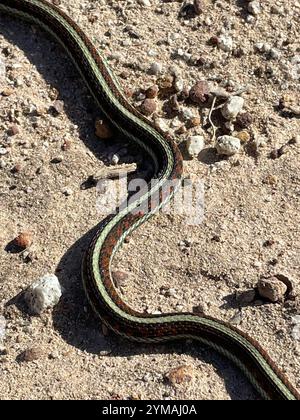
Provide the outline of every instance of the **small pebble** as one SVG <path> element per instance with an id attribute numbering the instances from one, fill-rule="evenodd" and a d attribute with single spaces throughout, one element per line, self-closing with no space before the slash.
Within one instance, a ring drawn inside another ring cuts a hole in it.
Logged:
<path id="1" fill-rule="evenodd" d="M 147 98 L 147 99 L 144 100 L 140 107 L 140 109 L 141 113 L 145 115 L 145 116 L 149 116 L 153 114 L 156 110 L 157 106 L 155 101 L 156 100 Z"/>
<path id="2" fill-rule="evenodd" d="M 14 89 L 10 87 L 6 87 L 8 88 L 4 88 L 2 91 L 2 95 L 6 97 L 8 97 L 12 95 L 14 93 Z"/>
<path id="3" fill-rule="evenodd" d="M 53 104 L 52 106 L 54 110 L 55 110 L 57 114 L 61 114 L 64 110 L 64 102 L 60 100 L 56 100 Z"/>
<path id="4" fill-rule="evenodd" d="M 195 136 L 190 136 L 187 140 L 187 151 L 190 157 L 197 157 L 199 154 L 204 148 L 205 144 L 205 140 L 203 136 L 199 135 L 193 135 Z"/>
<path id="5" fill-rule="evenodd" d="M 6 75 L 6 66 L 4 61 L 0 56 L 0 81 L 3 82 L 4 82 Z"/>
<path id="6" fill-rule="evenodd" d="M 163 69 L 163 67 L 161 63 L 155 62 L 153 63 L 152 63 L 149 69 L 149 73 L 153 75 L 158 75 L 162 73 Z"/>
<path id="7" fill-rule="evenodd" d="M 201 121 L 200 117 L 196 116 L 193 117 L 187 121 L 187 124 L 188 128 L 198 127 L 201 123 Z"/>
<path id="8" fill-rule="evenodd" d="M 21 249 L 25 249 L 29 248 L 32 244 L 33 240 L 33 236 L 31 232 L 27 231 L 19 234 L 14 240 L 14 245 Z"/>
<path id="9" fill-rule="evenodd" d="M 129 277 L 128 273 L 126 273 L 122 271 L 113 271 L 112 274 L 113 279 L 116 286 L 116 287 L 120 287 L 125 285 Z"/>
<path id="10" fill-rule="evenodd" d="M 298 324 L 297 324 L 293 327 L 292 332 L 292 338 L 295 340 L 300 341 L 300 323 Z"/>
<path id="11" fill-rule="evenodd" d="M 280 55 L 279 49 L 278 51 L 276 48 L 271 48 L 268 55 L 270 56 L 268 57 L 274 60 L 275 60 L 279 59 Z"/>
<path id="12" fill-rule="evenodd" d="M 217 40 L 218 47 L 223 51 L 226 52 L 231 52 L 233 49 L 233 40 L 230 36 L 226 35 L 221 35 Z"/>
<path id="13" fill-rule="evenodd" d="M 25 362 L 32 362 L 41 359 L 44 354 L 44 352 L 38 347 L 27 348 L 23 353 L 21 353 L 19 357 L 20 361 Z"/>
<path id="14" fill-rule="evenodd" d="M 244 130 L 243 131 L 237 132 L 235 135 L 241 142 L 243 144 L 247 143 L 251 138 L 250 133 Z"/>
<path id="15" fill-rule="evenodd" d="M 149 0 L 138 0 L 138 3 L 143 6 L 146 7 L 150 7 L 151 5 L 151 1 Z"/>
<path id="16" fill-rule="evenodd" d="M 169 132 L 169 130 L 170 130 L 168 125 L 166 121 L 167 120 L 165 120 L 161 118 L 157 118 L 156 117 L 155 122 L 156 127 L 165 133 Z"/>
<path id="17" fill-rule="evenodd" d="M 72 189 L 70 188 L 64 188 L 62 191 L 65 196 L 71 196 L 73 193 Z"/>
<path id="18" fill-rule="evenodd" d="M 157 81 L 158 87 L 159 85 L 160 90 L 164 91 L 168 91 L 167 92 L 173 89 L 174 81 L 174 76 L 170 75 L 172 74 L 168 74 L 164 76 L 159 78 Z"/>
<path id="19" fill-rule="evenodd" d="M 175 111 L 179 111 L 180 109 L 180 107 L 177 96 L 176 94 L 171 96 L 168 102 L 168 107 L 169 105 L 170 110 Z"/>
<path id="20" fill-rule="evenodd" d="M 8 131 L 8 135 L 13 136 L 17 135 L 17 133 L 18 135 L 20 131 L 18 126 L 14 124 L 14 125 L 11 126 Z"/>
<path id="21" fill-rule="evenodd" d="M 248 9 L 249 13 L 250 13 L 256 16 L 261 13 L 261 6 L 260 1 L 254 0 L 252 1 L 250 1 L 248 5 Z"/>
<path id="22" fill-rule="evenodd" d="M 72 144 L 71 140 L 67 139 L 66 139 L 62 145 L 61 147 L 63 151 L 71 150 L 70 149 Z"/>
<path id="23" fill-rule="evenodd" d="M 145 93 L 146 97 L 150 99 L 154 99 L 158 95 L 159 89 L 157 85 L 152 85 L 154 86 L 149 87 L 146 91 Z"/>
<path id="24" fill-rule="evenodd" d="M 187 365 L 183 365 L 183 366 L 178 367 L 171 370 L 166 376 L 167 380 L 169 381 L 171 385 L 175 386 L 179 384 L 188 383 L 192 381 L 194 379 L 195 375 L 194 368 L 191 366 Z"/>
<path id="25" fill-rule="evenodd" d="M 205 81 L 199 81 L 192 87 L 189 93 L 189 98 L 190 96 L 191 101 L 197 104 L 204 104 L 208 99 L 209 91 L 209 87 L 207 82 Z"/>
<path id="26" fill-rule="evenodd" d="M 176 75 L 174 82 L 174 88 L 176 92 L 181 92 L 184 88 L 184 82 L 182 78 L 177 76 Z"/>
<path id="27" fill-rule="evenodd" d="M 111 129 L 108 124 L 104 121 L 100 119 L 98 119 L 95 121 L 95 125 L 96 133 L 95 131 L 96 136 L 102 139 L 106 139 L 111 138 L 113 134 Z"/>
<path id="28" fill-rule="evenodd" d="M 292 317 L 292 325 L 293 323 L 292 336 L 294 340 L 300 341 L 300 315 L 297 315 Z"/>
<path id="29" fill-rule="evenodd" d="M 235 124 L 241 128 L 243 129 L 245 128 L 249 128 L 253 122 L 253 118 L 251 114 L 248 112 L 242 112 L 244 113 L 239 113 L 236 118 Z"/>
<path id="30" fill-rule="evenodd" d="M 5 338 L 6 332 L 6 328 L 7 324 L 6 319 L 2 316 L 0 314 L 0 352 L 4 346 L 3 347 L 3 342 Z"/>
<path id="31" fill-rule="evenodd" d="M 263 278 L 259 280 L 258 285 L 258 291 L 261 297 L 265 298 L 275 303 L 276 302 L 283 301 L 286 293 L 288 289 L 286 285 L 276 277 L 272 277 L 267 279 Z"/>
<path id="32" fill-rule="evenodd" d="M 5 155 L 9 153 L 9 152 L 6 148 L 2 147 L 0 147 L 0 155 L 4 156 Z"/>
<path id="33" fill-rule="evenodd" d="M 241 143 L 239 139 L 235 137 L 225 135 L 217 138 L 216 143 L 216 147 L 218 154 L 222 155 L 231 156 L 239 152 L 239 151 L 241 147 Z"/>
<path id="34" fill-rule="evenodd" d="M 30 310 L 35 314 L 40 314 L 46 309 L 54 307 L 59 301 L 62 295 L 62 290 L 58 279 L 55 275 L 51 274 L 47 274 L 39 279 L 30 286 L 26 291 L 24 295 L 24 298 Z"/>
<path id="35" fill-rule="evenodd" d="M 203 315 L 208 314 L 209 309 L 209 305 L 205 302 L 199 304 L 198 305 L 193 307 L 193 313 L 197 315 L 205 314 Z"/>
<path id="36" fill-rule="evenodd" d="M 222 108 L 222 115 L 228 120 L 234 120 L 240 112 L 241 112 L 244 105 L 244 100 L 242 97 L 236 96 L 231 96 L 226 102 Z"/>
<path id="37" fill-rule="evenodd" d="M 194 0 L 193 4 L 194 6 L 194 8 L 196 15 L 201 15 L 204 11 L 204 1 L 202 0 Z"/>
<path id="38" fill-rule="evenodd" d="M 242 321 L 243 315 L 241 311 L 238 311 L 230 320 L 229 322 L 234 325 L 239 325 Z"/>

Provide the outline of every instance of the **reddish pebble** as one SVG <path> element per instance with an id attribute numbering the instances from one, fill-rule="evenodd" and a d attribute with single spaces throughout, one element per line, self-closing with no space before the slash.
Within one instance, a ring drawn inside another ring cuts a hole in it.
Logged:
<path id="1" fill-rule="evenodd" d="M 193 102 L 199 104 L 204 104 L 208 99 L 209 91 L 209 87 L 207 82 L 205 81 L 199 81 L 192 87 L 189 93 L 189 96 L 192 101 Z"/>
<path id="2" fill-rule="evenodd" d="M 251 114 L 247 112 L 243 112 L 245 113 L 240 113 L 236 118 L 236 125 L 237 125 L 242 128 L 248 128 L 253 122 L 253 118 Z"/>
<path id="3" fill-rule="evenodd" d="M 209 42 L 208 40 L 209 45 L 217 46 L 219 42 L 219 38 L 216 36 L 212 36 L 209 40 Z"/>
<path id="4" fill-rule="evenodd" d="M 200 117 L 194 117 L 190 119 L 187 124 L 188 127 L 191 128 L 199 126 L 201 124 L 201 120 Z"/>
<path id="5" fill-rule="evenodd" d="M 112 272 L 113 279 L 116 286 L 117 287 L 123 286 L 128 278 L 129 277 L 127 273 L 120 271 L 116 271 Z"/>
<path id="6" fill-rule="evenodd" d="M 32 233 L 27 231 L 28 232 L 23 232 L 18 235 L 19 236 L 14 239 L 14 244 L 18 247 L 22 249 L 25 249 L 29 248 L 32 243 L 33 239 L 33 237 Z"/>
<path id="7" fill-rule="evenodd" d="M 158 95 L 159 89 L 157 85 L 152 85 L 154 86 L 149 87 L 146 91 L 145 93 L 147 98 L 152 99 L 156 97 Z"/>
<path id="8" fill-rule="evenodd" d="M 179 384 L 191 382 L 194 376 L 194 370 L 191 366 L 185 365 L 173 369 L 167 374 L 167 378 L 169 381 L 173 386 Z"/>
<path id="9" fill-rule="evenodd" d="M 156 110 L 156 102 L 152 99 L 146 98 L 140 107 L 140 109 L 141 113 L 145 115 L 145 116 L 149 116 L 153 114 Z"/>
<path id="10" fill-rule="evenodd" d="M 95 125 L 96 133 L 95 133 L 97 137 L 104 139 L 107 139 L 112 137 L 112 131 L 111 129 L 105 121 L 98 119 L 100 120 L 96 120 Z"/>
<path id="11" fill-rule="evenodd" d="M 19 134 L 19 129 L 17 125 L 13 125 L 9 127 L 8 133 L 11 137 L 12 136 Z"/>
<path id="12" fill-rule="evenodd" d="M 203 0 L 194 0 L 194 9 L 196 14 L 199 15 L 203 13 L 204 11 L 204 5 Z"/>
<path id="13" fill-rule="evenodd" d="M 41 349 L 37 347 L 32 347 L 34 348 L 30 348 L 24 351 L 20 356 L 21 361 L 26 362 L 30 362 L 35 361 L 41 358 L 44 354 L 44 353 Z"/>
<path id="14" fill-rule="evenodd" d="M 22 168 L 20 164 L 16 164 L 11 170 L 12 173 L 15 174 L 20 173 Z"/>
<path id="15" fill-rule="evenodd" d="M 63 144 L 62 145 L 62 150 L 65 151 L 69 150 L 71 148 L 71 144 L 72 144 L 71 140 L 65 140 Z"/>

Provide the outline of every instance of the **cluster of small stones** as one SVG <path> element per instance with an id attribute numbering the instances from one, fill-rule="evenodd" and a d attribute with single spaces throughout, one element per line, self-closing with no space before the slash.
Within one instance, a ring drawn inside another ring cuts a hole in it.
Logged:
<path id="1" fill-rule="evenodd" d="M 252 115 L 243 111 L 244 100 L 241 96 L 231 95 L 223 89 L 217 89 L 215 85 L 211 85 L 205 80 L 199 80 L 191 86 L 187 86 L 182 77 L 174 68 L 161 76 L 162 69 L 157 63 L 153 63 L 148 72 L 158 75 L 156 84 L 134 92 L 133 99 L 140 112 L 146 116 L 151 117 L 159 129 L 174 136 L 179 143 L 185 144 L 189 157 L 197 157 L 205 147 L 206 143 L 214 137 L 204 127 L 209 125 L 210 131 L 213 127 L 210 118 L 214 119 L 215 110 L 213 100 L 218 105 L 216 109 L 221 110 L 219 132 L 223 131 L 224 135 L 219 135 L 215 144 L 216 151 L 221 155 L 230 156 L 239 152 L 242 144 L 248 143 L 252 135 L 247 130 L 252 122 Z"/>

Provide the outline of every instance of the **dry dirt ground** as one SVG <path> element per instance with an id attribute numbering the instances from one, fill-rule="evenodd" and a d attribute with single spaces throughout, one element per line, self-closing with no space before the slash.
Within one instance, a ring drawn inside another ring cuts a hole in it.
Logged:
<path id="1" fill-rule="evenodd" d="M 182 3 L 150 0 L 151 7 L 145 7 L 134 1 L 61 1 L 61 6 L 86 32 L 93 41 L 107 56 L 123 87 L 135 91 L 155 83 L 157 76 L 149 75 L 147 70 L 154 61 L 162 63 L 165 73 L 173 65 L 181 72 L 185 85 L 191 85 L 198 80 L 207 80 L 220 86 L 249 87 L 244 95 L 245 109 L 255 118 L 249 132 L 259 145 L 255 157 L 246 147 L 232 159 L 220 160 L 214 153 L 210 132 L 206 130 L 206 151 L 197 159 L 185 161 L 185 173 L 202 179 L 205 187 L 205 219 L 199 226 L 188 226 L 180 215 L 156 217 L 133 234 L 116 257 L 115 268 L 129 274 L 121 289 L 122 296 L 136 309 L 151 312 L 189 311 L 200 304 L 207 314 L 235 323 L 261 343 L 295 386 L 300 388 L 300 345 L 292 336 L 292 317 L 300 313 L 299 300 L 270 304 L 257 300 L 241 308 L 236 299 L 237 292 L 254 288 L 261 275 L 285 274 L 299 286 L 299 144 L 290 144 L 280 158 L 270 159 L 269 154 L 275 148 L 279 148 L 300 133 L 299 115 L 280 112 L 277 106 L 284 94 L 299 102 L 299 84 L 292 58 L 299 53 L 300 3 L 288 0 L 276 2 L 284 8 L 281 14 L 271 12 L 272 1 L 264 1 L 260 15 L 247 22 L 247 1 L 206 1 L 203 15 L 185 19 L 178 16 Z M 0 355 L 0 399 L 100 399 L 123 398 L 176 399 L 254 399 L 258 397 L 241 373 L 226 360 L 204 346 L 188 343 L 174 345 L 144 346 L 128 343 L 109 334 L 103 334 L 101 327 L 89 308 L 82 289 L 80 275 L 80 259 L 89 242 L 93 228 L 101 218 L 97 212 L 95 189 L 81 190 L 80 185 L 107 161 L 112 151 L 120 149 L 122 139 L 103 141 L 94 135 L 94 122 L 99 113 L 81 80 L 61 48 L 40 29 L 0 14 L 0 56 L 7 69 L 0 90 L 13 87 L 11 96 L 0 96 L 0 140 L 9 152 L 1 157 L 0 182 L 0 313 L 7 321 L 5 349 Z M 56 273 L 63 287 L 63 297 L 56 308 L 38 317 L 28 315 L 16 297 L 35 280 L 46 273 Z M 30 258 L 7 252 L 6 246 L 21 230 L 30 230 L 35 234 Z M 207 44 L 210 37 L 219 35 L 222 29 L 244 50 L 241 58 Z M 171 369 L 188 364 L 193 370 L 193 381 L 173 386 L 164 378 Z M 198 57 L 203 57 L 209 64 L 198 68 L 175 56 L 179 48 Z M 255 50 L 255 43 L 266 42 L 279 51 L 280 57 L 272 60 Z M 21 362 L 20 353 L 31 347 L 41 348 L 40 358 L 32 362 Z M 57 115 L 50 110 L 56 98 L 64 101 L 64 110 Z M 12 137 L 7 132 L 14 123 L 20 131 Z M 127 152 L 137 159 L 142 159 L 129 144 Z M 68 151 L 60 150 L 66 140 L 72 141 Z M 11 173 L 17 163 L 20 167 L 19 173 Z M 139 35 L 130 37 L 128 27 Z"/>

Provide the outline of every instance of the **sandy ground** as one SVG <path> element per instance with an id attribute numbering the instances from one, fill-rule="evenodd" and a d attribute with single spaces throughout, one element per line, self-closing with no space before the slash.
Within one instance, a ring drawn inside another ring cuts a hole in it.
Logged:
<path id="1" fill-rule="evenodd" d="M 291 317 L 300 314 L 299 300 L 270 304 L 257 300 L 240 308 L 235 293 L 253 288 L 261 276 L 285 274 L 299 286 L 299 144 L 290 145 L 279 159 L 269 159 L 270 151 L 285 144 L 300 132 L 299 116 L 279 112 L 277 106 L 281 97 L 287 94 L 299 102 L 299 81 L 291 76 L 293 69 L 291 59 L 300 49 L 296 34 L 299 29 L 299 2 L 276 2 L 286 8 L 283 15 L 271 13 L 272 1 L 264 1 L 262 11 L 253 22 L 247 23 L 246 1 L 205 1 L 205 13 L 192 19 L 179 19 L 180 2 L 151 1 L 151 7 L 143 7 L 131 1 L 61 1 L 61 7 L 73 17 L 108 57 L 123 86 L 133 91 L 150 86 L 157 79 L 146 72 L 154 61 L 162 63 L 166 73 L 169 66 L 177 66 L 187 86 L 203 78 L 224 86 L 249 86 L 245 95 L 245 109 L 255 118 L 250 130 L 252 138 L 259 140 L 258 154 L 254 157 L 246 147 L 234 158 L 220 161 L 212 148 L 210 132 L 206 132 L 206 148 L 199 158 L 185 161 L 185 173 L 202 179 L 205 187 L 205 218 L 200 226 L 188 226 L 182 216 L 159 215 L 135 232 L 117 255 L 115 268 L 130 274 L 121 289 L 122 295 L 134 308 L 151 312 L 189 311 L 201 304 L 206 313 L 237 324 L 260 342 L 296 387 L 300 388 L 300 345 L 292 336 Z M 8 154 L 1 156 L 0 183 L 0 313 L 7 321 L 6 349 L 0 355 L 0 399 L 110 399 L 115 398 L 184 399 L 254 399 L 258 398 L 246 379 L 227 361 L 206 347 L 188 343 L 174 345 L 144 346 L 128 343 L 102 331 L 101 326 L 89 308 L 82 289 L 80 275 L 80 260 L 98 220 L 95 189 L 80 191 L 80 185 L 103 165 L 114 150 L 120 150 L 121 138 L 105 142 L 94 136 L 94 122 L 99 113 L 73 67 L 60 47 L 37 28 L 0 15 L 0 56 L 6 66 L 6 78 L 2 83 L 1 90 L 13 85 L 13 93 L 8 97 L 0 96 L 0 141 L 7 141 L 6 133 L 13 123 L 18 125 L 19 133 L 9 138 Z M 44 273 L 56 273 L 64 289 L 63 297 L 56 308 L 38 317 L 29 316 L 15 297 Z M 22 229 L 34 232 L 31 261 L 5 251 L 6 246 Z M 245 52 L 242 59 L 226 53 L 206 43 L 223 28 Z M 193 381 L 171 386 L 165 378 L 169 371 L 181 365 L 189 365 L 193 370 Z M 195 67 L 173 56 L 178 47 L 214 65 Z M 259 42 L 269 43 L 280 51 L 280 59 L 270 60 L 263 54 L 255 52 L 254 45 Z M 20 354 L 31 346 L 41 349 L 40 358 L 32 362 L 20 362 Z M 64 110 L 57 116 L 48 110 L 57 98 L 64 101 Z M 139 165 L 143 158 L 129 145 L 128 153 Z M 61 148 L 66 139 L 71 141 L 70 149 L 62 152 Z M 140 38 L 128 36 L 128 27 L 134 28 Z M 11 170 L 18 163 L 22 169 L 15 175 Z M 37 116 L 32 114 L 32 105 L 40 111 Z M 69 196 L 64 195 L 65 188 L 73 190 Z M 61 157 L 62 161 L 56 165 L 51 161 Z M 263 246 L 269 240 L 272 246 Z"/>

